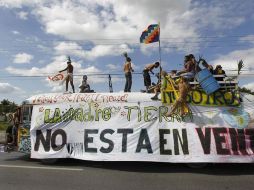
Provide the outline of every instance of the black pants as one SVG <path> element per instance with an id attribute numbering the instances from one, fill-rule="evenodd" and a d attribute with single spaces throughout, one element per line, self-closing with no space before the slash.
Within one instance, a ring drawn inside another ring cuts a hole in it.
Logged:
<path id="1" fill-rule="evenodd" d="M 131 72 L 126 72 L 128 73 L 125 73 L 126 82 L 125 85 L 124 92 L 131 92 L 132 80 L 132 76 Z"/>
<path id="2" fill-rule="evenodd" d="M 144 81 L 144 85 L 147 87 L 151 86 L 151 78 L 149 72 L 150 71 L 144 70 L 143 73 Z"/>

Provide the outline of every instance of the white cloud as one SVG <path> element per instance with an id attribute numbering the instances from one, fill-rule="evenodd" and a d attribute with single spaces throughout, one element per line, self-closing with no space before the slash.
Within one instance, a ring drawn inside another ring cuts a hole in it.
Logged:
<path id="1" fill-rule="evenodd" d="M 66 62 L 67 59 L 66 56 L 58 56 L 53 58 L 55 59 L 50 63 L 49 63 L 45 66 L 40 68 L 38 67 L 33 67 L 28 69 L 24 69 L 11 67 L 7 67 L 6 70 L 8 72 L 11 74 L 13 74 L 25 76 L 41 75 L 50 74 L 54 75 L 54 74 L 58 73 L 59 70 L 66 68 L 67 65 Z M 75 66 L 73 67 L 77 69 L 81 68 L 81 64 L 80 64 L 76 62 L 73 62 L 71 63 Z"/>
<path id="2" fill-rule="evenodd" d="M 84 75 L 88 75 L 88 82 L 92 84 L 101 83 L 105 83 L 105 75 L 101 75 L 104 73 L 102 71 L 94 66 L 90 66 L 90 67 L 83 69 L 80 70 L 80 74 L 81 73 Z M 82 81 L 82 77 L 81 76 L 79 80 L 80 82 Z"/>
<path id="3" fill-rule="evenodd" d="M 158 44 L 156 43 L 151 43 L 153 44 L 145 45 L 147 44 L 142 44 L 140 47 L 141 52 L 146 55 L 149 56 L 153 54 L 153 53 L 157 51 L 158 53 Z"/>
<path id="4" fill-rule="evenodd" d="M 238 79 L 239 81 L 239 85 L 241 86 L 245 86 L 246 88 L 246 84 L 248 88 L 252 89 L 254 88 L 252 88 L 254 84 L 252 81 L 254 80 L 253 73 L 254 68 L 253 64 L 254 60 L 253 53 L 254 55 L 254 48 L 249 48 L 251 49 L 240 50 L 236 50 L 224 55 L 220 55 L 217 59 L 210 62 L 214 67 L 214 69 L 216 65 L 222 65 L 223 69 L 226 71 L 226 74 L 231 75 L 237 75 L 238 66 L 238 62 L 239 60 L 243 60 L 244 66 Z"/>
<path id="5" fill-rule="evenodd" d="M 200 5 L 194 8 L 193 11 L 188 14 L 187 15 L 194 20 L 197 25 L 199 25 L 200 29 L 204 27 L 210 27 L 210 29 L 216 30 L 229 29 L 237 27 L 245 21 L 245 17 L 242 15 L 237 14 L 234 12 L 229 12 L 235 9 L 235 5 L 233 2 L 231 5 L 226 3 L 227 5 L 228 10 L 226 12 L 225 7 L 221 6 L 224 2 L 220 3 L 208 5 L 206 4 L 200 6 Z"/>
<path id="6" fill-rule="evenodd" d="M 104 83 L 106 82 L 107 84 L 107 74 L 106 76 L 102 75 L 102 71 L 97 68 L 93 66 L 86 68 L 81 68 L 80 67 L 79 72 L 75 77 L 75 73 L 74 76 L 74 81 L 75 91 L 78 92 L 79 92 L 79 87 L 81 84 L 83 75 L 87 75 L 88 77 L 88 84 L 93 85 L 93 84 Z M 46 84 L 45 82 L 46 86 L 47 86 L 51 88 L 51 92 L 64 92 L 65 90 L 65 82 L 61 85 L 59 81 L 55 82 L 50 81 L 46 79 L 45 78 Z M 68 90 L 71 91 L 72 91 L 70 84 Z"/>
<path id="7" fill-rule="evenodd" d="M 123 0 L 99 1 L 79 1 L 75 3 L 70 2 L 56 3 L 50 6 L 45 6 L 35 9 L 34 13 L 39 18 L 47 33 L 54 34 L 72 40 L 86 40 L 91 41 L 95 44 L 100 45 L 106 43 L 112 44 L 116 42 L 114 39 L 119 43 L 128 43 L 133 45 L 138 43 L 141 32 L 151 23 L 161 22 L 161 29 L 162 47 L 170 44 L 170 48 L 163 50 L 167 51 L 182 50 L 180 51 L 196 52 L 199 48 L 199 43 L 195 43 L 195 47 L 190 43 L 184 43 L 200 37 L 201 31 L 208 27 L 210 31 L 221 31 L 236 27 L 243 23 L 252 9 L 247 6 L 252 4 L 248 1 L 245 7 L 243 3 L 231 1 L 229 2 L 215 0 L 214 2 L 200 2 L 188 0 L 167 0 L 155 1 L 151 0 L 141 1 L 131 0 L 127 1 Z M 93 54 L 98 54 L 97 49 L 101 50 L 102 47 L 96 47 L 90 52 Z M 145 51 L 142 47 L 142 51 L 146 53 L 157 51 L 154 47 L 149 51 Z M 95 59 L 93 55 L 88 55 L 88 59 Z M 100 51 L 104 56 L 105 47 L 103 47 L 103 51 Z M 65 15 L 60 13 L 65 11 Z"/>
<path id="8" fill-rule="evenodd" d="M 29 19 L 28 18 L 28 12 L 22 11 L 20 12 L 18 12 L 17 15 L 20 19 L 25 20 Z"/>
<path id="9" fill-rule="evenodd" d="M 150 0 L 142 0 L 138 1 L 134 0 L 87 0 L 65 1 L 55 0 L 51 1 L 47 0 L 36 0 L 32 1 L 28 0 L 2 0 L 2 5 L 13 7 L 18 7 L 27 6 L 32 8 L 31 12 L 40 22 L 47 33 L 63 37 L 70 40 L 86 40 L 91 41 L 97 45 L 102 45 L 106 43 L 112 44 L 116 41 L 121 44 L 135 44 L 139 42 L 139 37 L 142 31 L 151 23 L 161 23 L 161 38 L 164 38 L 165 43 L 169 44 L 178 50 L 193 51 L 198 50 L 199 43 L 195 49 L 192 45 L 182 43 L 188 41 L 192 38 L 196 38 L 200 37 L 202 30 L 206 29 L 212 32 L 217 31 L 221 31 L 239 26 L 252 14 L 253 6 L 252 0 L 247 0 L 243 3 L 239 1 L 220 1 L 222 0 L 206 1 L 178 0 L 162 0 L 158 1 Z M 88 54 L 88 59 L 94 59 L 97 55 L 102 56 L 110 53 L 107 51 L 113 48 L 97 47 Z M 82 56 L 87 55 L 82 51 L 77 53 Z M 179 39 L 181 39 L 181 43 L 179 43 Z M 100 50 L 101 54 L 96 50 Z"/>
<path id="10" fill-rule="evenodd" d="M 122 68 L 118 65 L 112 64 L 107 64 L 106 67 L 112 71 L 120 70 Z"/>
<path id="11" fill-rule="evenodd" d="M 51 88 L 51 92 L 56 92 L 54 93 L 60 92 L 64 92 L 65 90 L 65 85 L 60 85 L 60 82 L 50 82 L 50 81 L 46 79 L 46 84 L 45 82 L 46 86 L 47 86 Z"/>
<path id="12" fill-rule="evenodd" d="M 11 31 L 14 35 L 19 35 L 21 33 L 18 31 L 15 30 Z"/>
<path id="13" fill-rule="evenodd" d="M 98 57 L 108 56 L 109 55 L 113 56 L 117 56 L 121 55 L 124 51 L 128 53 L 133 52 L 126 44 L 123 44 L 119 45 L 98 45 L 94 47 L 89 51 L 87 53 L 87 58 L 90 59 L 94 59 Z"/>
<path id="14" fill-rule="evenodd" d="M 9 94 L 21 92 L 23 91 L 19 88 L 11 85 L 12 84 L 6 83 L 0 83 L 0 94 Z"/>
<path id="15" fill-rule="evenodd" d="M 52 92 L 60 92 L 64 91 L 65 87 L 65 85 L 59 85 L 59 82 L 51 82 L 47 79 L 47 75 L 49 76 L 53 76 L 58 73 L 58 71 L 63 69 L 67 67 L 66 61 L 66 57 L 64 56 L 56 56 L 53 61 L 45 66 L 40 68 L 38 67 L 34 67 L 27 69 L 18 68 L 12 67 L 7 67 L 6 70 L 8 73 L 17 75 L 26 76 L 45 76 L 44 81 L 46 86 L 50 87 Z M 76 62 L 72 59 L 72 64 L 74 67 L 74 84 L 77 92 L 78 88 L 78 87 L 82 80 L 82 76 L 79 75 L 88 75 L 88 79 L 89 83 L 93 84 L 100 83 L 105 83 L 105 77 L 100 74 L 104 73 L 101 70 L 94 66 L 90 66 L 86 68 L 83 68 L 81 62 Z"/>
<path id="16" fill-rule="evenodd" d="M 192 36 L 196 36 L 195 29 L 191 26 L 187 26 L 185 22 L 187 21 L 184 15 L 185 11 L 187 11 L 190 5 L 190 0 L 185 0 L 177 1 L 179 0 L 168 1 L 164 0 L 159 2 L 149 1 L 136 1 L 132 0 L 127 2 L 122 0 L 118 1 L 107 1 L 107 5 L 102 1 L 90 1 L 81 3 L 82 5 L 67 2 L 55 4 L 50 7 L 42 7 L 35 10 L 33 14 L 37 14 L 45 27 L 46 32 L 57 35 L 63 36 L 68 39 L 75 40 L 90 40 L 95 41 L 99 39 L 118 39 L 118 41 L 124 40 L 130 43 L 137 43 L 141 32 L 143 31 L 148 24 L 161 22 L 162 31 L 167 31 L 169 29 L 170 32 L 166 33 L 161 32 L 163 36 L 171 36 L 175 37 L 180 36 L 183 38 Z M 99 7 L 101 11 L 97 12 Z M 65 12 L 65 15 L 60 13 Z M 128 39 L 134 39 L 131 41 Z"/>
<path id="17" fill-rule="evenodd" d="M 55 50 L 57 54 L 61 55 L 65 54 L 63 55 L 74 55 L 79 57 L 83 57 L 85 56 L 85 52 L 80 45 L 79 45 L 75 42 L 61 42 L 57 44 L 54 48 L 54 50 Z"/>
<path id="18" fill-rule="evenodd" d="M 254 91 L 254 81 L 253 83 L 249 83 L 242 86 L 244 87 L 253 91 Z"/>
<path id="19" fill-rule="evenodd" d="M 15 55 L 14 58 L 13 63 L 21 64 L 26 63 L 30 63 L 30 62 L 33 58 L 33 56 L 29 54 L 25 53 L 19 53 Z"/>
<path id="20" fill-rule="evenodd" d="M 211 62 L 211 64 L 216 65 L 221 64 L 224 69 L 229 70 L 237 70 L 237 63 L 239 60 L 243 60 L 244 64 L 244 70 L 249 70 L 249 71 L 254 69 L 253 63 L 254 61 L 254 48 L 249 48 L 251 49 L 241 50 L 236 50 L 229 53 L 225 55 L 221 55 L 215 60 Z M 247 71 L 243 72 L 247 74 L 249 72 Z"/>
<path id="21" fill-rule="evenodd" d="M 121 55 L 123 51 L 125 51 L 129 53 L 133 51 L 126 44 L 116 45 L 97 45 L 92 48 L 93 49 L 87 50 L 83 50 L 83 49 L 78 43 L 74 42 L 61 42 L 57 44 L 54 49 L 58 55 L 73 55 L 82 58 L 90 60 L 93 60 L 99 57 L 107 56 L 111 55 L 112 56 L 117 56 Z"/>
<path id="22" fill-rule="evenodd" d="M 243 37 L 242 37 L 238 40 L 242 43 L 246 43 L 247 42 L 253 44 L 254 44 L 254 35 L 248 35 Z"/>
<path id="23" fill-rule="evenodd" d="M 56 2 L 56 0 L 32 0 L 34 1 L 28 0 L 1 0 L 0 2 L 0 6 L 2 6 L 8 8 L 22 8 L 24 6 L 39 6 L 43 4 L 45 4 L 49 2 Z"/>
<path id="24" fill-rule="evenodd" d="M 24 69 L 11 67 L 7 67 L 6 70 L 8 73 L 17 75 L 26 76 L 45 76 L 45 78 L 42 78 L 43 82 L 43 84 L 47 87 L 49 87 L 51 92 L 64 92 L 65 90 L 65 83 L 62 85 L 60 85 L 60 82 L 52 82 L 48 80 L 47 75 L 53 76 L 54 75 L 58 73 L 58 71 L 63 69 L 67 67 L 66 61 L 66 57 L 64 56 L 56 56 L 53 61 L 45 66 L 40 68 L 38 67 L 33 67 L 29 69 Z M 107 76 L 103 75 L 102 76 L 103 72 L 101 70 L 94 66 L 90 66 L 86 68 L 81 67 L 84 65 L 80 62 L 77 62 L 73 60 L 72 59 L 72 64 L 74 67 L 74 84 L 76 92 L 78 92 L 80 88 L 78 88 L 81 83 L 82 79 L 82 75 L 88 75 L 88 83 L 91 85 L 100 83 L 104 83 L 107 84 Z M 71 87 L 69 83 L 69 91 L 71 91 Z"/>

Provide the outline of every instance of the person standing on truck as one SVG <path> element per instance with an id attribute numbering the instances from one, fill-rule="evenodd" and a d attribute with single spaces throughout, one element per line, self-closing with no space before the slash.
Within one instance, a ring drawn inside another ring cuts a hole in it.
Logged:
<path id="1" fill-rule="evenodd" d="M 160 65 L 160 63 L 158 62 L 153 63 L 155 64 L 150 64 L 146 65 L 143 71 L 144 83 L 144 84 L 146 88 L 146 91 L 148 94 L 149 88 L 151 85 L 151 78 L 149 72 L 151 72 L 154 76 L 153 70 L 154 68 L 158 68 Z"/>
<path id="2" fill-rule="evenodd" d="M 131 92 L 132 80 L 132 72 L 134 72 L 134 70 L 132 68 L 131 59 L 130 57 L 126 57 L 126 61 L 124 65 L 124 69 L 123 69 L 125 73 L 126 82 L 125 85 L 124 92 Z"/>
<path id="3" fill-rule="evenodd" d="M 69 81 L 72 87 L 73 93 L 75 93 L 75 91 L 73 81 L 73 64 L 72 66 L 70 57 L 68 57 L 67 66 L 66 68 L 58 72 L 60 73 L 64 71 L 67 71 L 67 76 L 65 77 L 66 85 L 66 92 L 68 92 L 68 87 Z"/>

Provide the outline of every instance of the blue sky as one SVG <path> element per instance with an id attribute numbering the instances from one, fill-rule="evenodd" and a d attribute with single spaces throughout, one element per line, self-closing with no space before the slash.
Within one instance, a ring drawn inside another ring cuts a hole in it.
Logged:
<path id="1" fill-rule="evenodd" d="M 122 69 L 124 61 L 122 53 L 127 52 L 132 59 L 135 72 L 140 73 L 146 64 L 159 60 L 158 43 L 145 45 L 139 43 L 139 38 L 142 32 L 148 25 L 160 22 L 161 26 L 161 54 L 163 70 L 181 69 L 184 55 L 192 53 L 197 57 L 201 54 L 211 65 L 221 64 L 226 71 L 235 70 L 240 59 L 244 61 L 245 69 L 240 80 L 240 85 L 253 89 L 254 85 L 253 65 L 254 57 L 254 4 L 253 0 L 244 0 L 240 1 L 230 0 L 194 0 L 138 0 L 49 0 L 0 0 L 0 93 L 1 99 L 5 98 L 18 103 L 31 96 L 39 93 L 64 92 L 64 86 L 47 81 L 47 76 L 52 75 L 66 67 L 66 56 L 71 56 L 74 65 L 75 85 L 77 91 L 83 74 L 87 74 L 90 85 L 97 92 L 108 92 L 108 84 L 107 75 L 100 75 L 111 73 L 121 75 L 112 75 L 113 81 L 113 88 L 115 92 L 123 91 L 125 81 Z M 133 76 L 133 84 L 132 91 L 139 91 L 144 88 L 142 75 L 137 74 Z"/>

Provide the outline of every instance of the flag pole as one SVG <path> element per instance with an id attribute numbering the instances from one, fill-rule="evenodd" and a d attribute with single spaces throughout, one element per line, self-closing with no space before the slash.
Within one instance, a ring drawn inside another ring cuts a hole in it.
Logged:
<path id="1" fill-rule="evenodd" d="M 160 69 L 159 78 L 159 82 L 161 82 L 161 74 L 162 70 L 161 63 L 161 52 L 160 39 L 160 30 L 161 32 L 160 27 L 160 22 L 158 23 L 159 27 L 159 55 Z"/>

